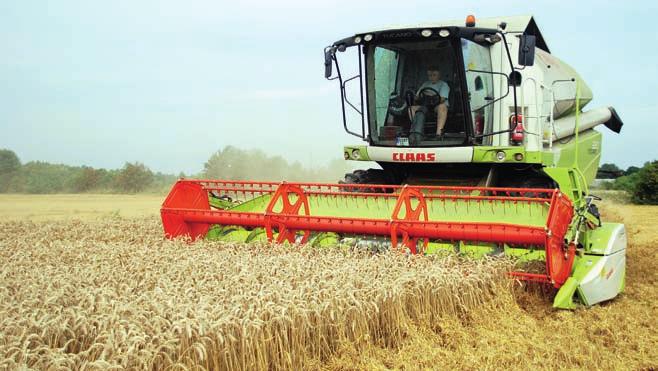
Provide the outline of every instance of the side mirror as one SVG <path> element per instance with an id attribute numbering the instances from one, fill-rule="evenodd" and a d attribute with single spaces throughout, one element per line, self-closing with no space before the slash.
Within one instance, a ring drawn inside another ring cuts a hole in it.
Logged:
<path id="1" fill-rule="evenodd" d="M 521 35 L 520 40 L 518 56 L 518 64 L 522 66 L 531 66 L 534 64 L 535 50 L 536 40 L 536 36 L 532 35 Z"/>
<path id="2" fill-rule="evenodd" d="M 329 79 L 331 77 L 332 73 L 332 64 L 333 60 L 332 56 L 333 52 L 332 48 L 328 48 L 325 52 L 325 59 L 324 63 L 325 69 L 325 78 Z"/>

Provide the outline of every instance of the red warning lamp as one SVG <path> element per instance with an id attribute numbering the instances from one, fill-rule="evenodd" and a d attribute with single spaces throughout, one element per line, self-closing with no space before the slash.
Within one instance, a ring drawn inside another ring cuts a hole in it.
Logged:
<path id="1" fill-rule="evenodd" d="M 471 14 L 466 17 L 466 19 L 465 23 L 466 27 L 474 27 L 475 25 L 475 16 Z"/>
<path id="2" fill-rule="evenodd" d="M 510 115 L 510 126 L 515 126 L 511 133 L 511 139 L 514 143 L 518 144 L 523 142 L 524 136 L 524 128 L 522 123 L 523 121 L 523 115 L 520 114 L 516 115 Z"/>
<path id="3" fill-rule="evenodd" d="M 481 114 L 477 114 L 475 118 L 475 131 L 476 135 L 480 135 L 483 133 L 484 125 L 484 119 L 482 115 Z"/>

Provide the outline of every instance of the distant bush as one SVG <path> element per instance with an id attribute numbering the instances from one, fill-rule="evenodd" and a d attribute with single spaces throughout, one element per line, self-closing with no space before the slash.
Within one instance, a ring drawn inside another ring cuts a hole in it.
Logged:
<path id="1" fill-rule="evenodd" d="M 596 179 L 614 179 L 624 175 L 624 171 L 620 169 L 617 165 L 610 163 L 605 163 L 600 166 L 597 172 Z"/>
<path id="2" fill-rule="evenodd" d="M 602 186 L 604 189 L 613 190 L 618 190 L 625 191 L 631 194 L 634 192 L 635 188 L 638 178 L 638 173 L 632 173 L 634 174 L 622 176 L 617 178 L 612 181 L 605 182 Z"/>
<path id="3" fill-rule="evenodd" d="M 133 193 L 144 191 L 154 180 L 154 173 L 143 164 L 138 162 L 133 163 L 126 163 L 122 169 L 118 173 L 115 180 L 116 189 L 122 192 Z"/>
<path id="4" fill-rule="evenodd" d="M 653 162 L 645 164 L 645 166 L 636 173 L 630 176 L 637 176 L 636 183 L 632 195 L 632 202 L 640 204 L 645 204 L 658 205 L 658 161 L 653 161 Z"/>
<path id="5" fill-rule="evenodd" d="M 640 168 L 636 166 L 630 166 L 625 170 L 624 174 L 627 175 L 631 175 L 638 172 L 641 168 Z"/>
<path id="6" fill-rule="evenodd" d="M 0 149 L 0 192 L 6 192 L 11 181 L 11 180 L 21 168 L 21 163 L 17 155 L 13 151 L 6 149 Z"/>
<path id="7" fill-rule="evenodd" d="M 73 181 L 73 192 L 87 192 L 104 188 L 108 188 L 111 176 L 106 169 L 95 169 L 87 166 L 83 166 L 80 172 Z"/>

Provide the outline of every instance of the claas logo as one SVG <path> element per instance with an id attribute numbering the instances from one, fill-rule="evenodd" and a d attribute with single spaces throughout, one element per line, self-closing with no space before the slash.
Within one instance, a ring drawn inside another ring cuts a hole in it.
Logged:
<path id="1" fill-rule="evenodd" d="M 393 161 L 408 162 L 432 162 L 436 161 L 436 157 L 435 153 L 404 153 L 394 152 L 392 157 Z"/>

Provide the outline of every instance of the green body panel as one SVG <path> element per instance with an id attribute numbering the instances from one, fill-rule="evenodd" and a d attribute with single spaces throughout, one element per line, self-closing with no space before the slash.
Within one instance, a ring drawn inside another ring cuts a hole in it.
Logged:
<path id="1" fill-rule="evenodd" d="M 554 180 L 558 185 L 559 189 L 573 201 L 577 202 L 582 198 L 584 190 L 585 190 L 582 178 L 578 173 L 576 169 L 570 168 L 552 167 L 550 168 L 544 168 L 544 172 Z"/>
<path id="2" fill-rule="evenodd" d="M 447 199 L 426 199 L 428 207 L 428 220 L 452 221 L 457 222 L 461 221 L 516 224 L 538 226 L 545 226 L 547 217 L 548 205 L 535 203 L 518 203 L 500 200 L 484 202 Z M 318 216 L 385 219 L 390 220 L 398 198 L 385 196 L 362 198 L 358 198 L 348 195 L 308 195 L 310 215 Z M 231 211 L 264 212 L 272 196 L 266 195 L 243 203 L 230 209 Z M 274 205 L 273 211 L 278 213 L 282 208 L 282 200 Z M 290 202 L 294 202 L 292 196 Z"/>
<path id="3" fill-rule="evenodd" d="M 226 199 L 222 199 L 215 197 L 210 196 L 212 197 L 209 197 L 209 203 L 211 207 L 218 209 L 228 209 L 236 205 L 231 201 Z"/>
<path id="4" fill-rule="evenodd" d="M 556 142 L 554 147 L 551 166 L 544 167 L 544 172 L 557 182 L 561 191 L 565 194 L 569 196 L 576 206 L 580 205 L 582 200 L 585 195 L 589 194 L 588 187 L 594 181 L 599 164 L 600 158 L 601 134 L 594 130 L 590 130 L 581 133 L 577 142 L 572 138 L 562 142 Z"/>
<path id="5" fill-rule="evenodd" d="M 248 212 L 264 212 L 266 207 L 268 204 L 271 198 L 269 195 L 262 195 L 264 196 L 259 196 L 249 200 L 249 201 L 241 203 L 235 206 L 229 209 L 233 211 Z"/>
<path id="6" fill-rule="evenodd" d="M 595 267 L 597 262 L 603 257 L 599 255 L 585 254 L 580 258 L 579 256 L 574 264 L 574 268 L 572 272 L 570 279 L 579 284 L 588 273 Z M 587 306 L 592 304 L 587 302 L 585 295 L 579 294 L 579 298 L 582 303 Z M 563 308 L 555 305 L 557 304 L 554 301 L 554 307 Z M 573 292 L 571 297 L 573 301 Z M 567 292 L 563 295 L 566 296 Z"/>
<path id="7" fill-rule="evenodd" d="M 581 256 L 577 256 L 574 262 L 572 273 L 568 280 L 559 290 L 554 300 L 553 307 L 564 309 L 573 309 L 577 306 L 574 302 L 575 295 L 578 294 L 580 302 L 588 306 L 591 304 L 586 301 L 586 296 L 581 294 L 579 291 L 579 286 L 585 276 L 595 267 L 597 262 L 603 257 L 599 255 L 588 254 L 584 254 Z"/>
<path id="8" fill-rule="evenodd" d="M 265 230 L 261 228 L 257 228 L 252 230 L 248 230 L 244 228 L 236 226 L 225 226 L 213 225 L 208 231 L 204 239 L 213 240 L 221 240 L 227 242 L 253 242 L 260 241 L 264 242 L 267 241 Z"/>
<path id="9" fill-rule="evenodd" d="M 575 308 L 574 299 L 577 295 L 580 302 L 588 306 L 592 304 L 587 302 L 587 297 L 580 290 L 579 285 L 592 270 L 596 268 L 596 264 L 608 253 L 606 249 L 613 233 L 619 225 L 618 223 L 604 223 L 599 227 L 582 234 L 581 242 L 584 247 L 584 252 L 576 256 L 573 267 L 571 276 L 567 282 L 562 286 L 555 297 L 553 306 L 557 308 L 566 309 L 571 309 Z M 625 275 L 624 275 L 619 288 L 619 292 L 624 291 L 625 281 Z"/>
<path id="10" fill-rule="evenodd" d="M 581 172 L 586 185 L 590 185 L 594 181 L 599 164 L 601 155 L 601 145 L 602 135 L 595 130 L 591 129 L 579 134 L 577 145 L 574 137 L 570 137 L 562 141 L 558 141 L 554 142 L 554 166 L 558 168 L 566 168 L 570 169 L 574 168 Z"/>
<path id="11" fill-rule="evenodd" d="M 494 255 L 503 254 L 507 256 L 516 258 L 518 262 L 522 263 L 526 262 L 544 260 L 545 258 L 545 251 L 543 247 L 535 248 L 526 248 L 512 247 L 505 244 L 501 247 L 496 244 L 488 243 L 467 243 L 462 241 L 452 242 L 440 242 L 432 241 L 428 243 L 426 254 L 435 254 L 441 252 L 453 252 L 475 258 L 480 258 L 486 255 Z"/>
<path id="12" fill-rule="evenodd" d="M 520 146 L 499 147 L 485 146 L 474 147 L 473 158 L 472 162 L 493 163 L 533 163 L 537 164 L 542 163 L 542 153 L 538 151 L 526 151 L 524 147 Z M 499 161 L 496 156 L 498 152 L 504 152 L 505 156 L 503 161 Z M 522 159 L 516 159 L 520 154 Z"/>
<path id="13" fill-rule="evenodd" d="M 553 304 L 553 308 L 568 309 L 575 309 L 576 305 L 573 300 L 574 295 L 580 282 L 572 277 L 569 277 L 557 293 L 554 299 Z"/>
<path id="14" fill-rule="evenodd" d="M 311 246 L 316 247 L 327 247 L 334 246 L 338 245 L 340 241 L 340 237 L 338 234 L 331 232 L 326 232 L 320 233 L 315 234 L 310 238 L 308 242 Z"/>
<path id="15" fill-rule="evenodd" d="M 345 146 L 343 151 L 344 153 L 344 157 L 346 160 L 363 161 L 371 161 L 367 150 L 367 146 L 363 145 L 355 145 L 353 146 Z M 359 154 L 358 158 L 354 158 L 354 153 L 356 150 Z"/>
<path id="16" fill-rule="evenodd" d="M 584 235 L 581 241 L 587 252 L 591 254 L 605 254 L 608 243 L 608 241 L 612 238 L 612 234 L 615 230 L 619 223 L 603 223 L 600 227 L 595 229 Z"/>

